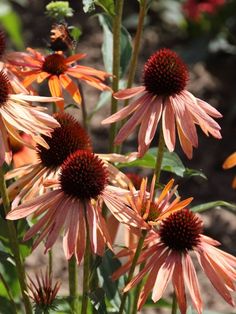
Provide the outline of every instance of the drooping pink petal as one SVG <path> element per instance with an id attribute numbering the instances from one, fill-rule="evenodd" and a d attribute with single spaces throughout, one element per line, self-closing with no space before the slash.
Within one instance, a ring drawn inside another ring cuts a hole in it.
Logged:
<path id="1" fill-rule="evenodd" d="M 187 286 L 190 293 L 191 298 L 193 302 L 194 306 L 199 314 L 203 313 L 202 312 L 202 302 L 199 285 L 195 269 L 192 262 L 191 257 L 187 254 L 186 254 L 182 256 L 183 266 L 184 278 Z"/>
<path id="2" fill-rule="evenodd" d="M 0 132 L 0 167 L 2 166 L 5 160 L 5 148 L 4 144 L 1 129 Z"/>
<path id="3" fill-rule="evenodd" d="M 93 252 L 96 254 L 97 254 L 97 218 L 95 212 L 90 204 L 87 203 L 86 206 L 86 211 L 88 223 L 89 231 L 90 243 L 92 251 Z"/>
<path id="4" fill-rule="evenodd" d="M 184 135 L 187 139 L 192 145 L 192 146 L 197 147 L 198 145 L 198 139 L 195 125 L 193 121 L 192 116 L 189 111 L 187 106 L 177 94 L 175 97 L 170 97 L 170 102 L 172 106 L 172 108 L 175 113 L 176 119 Z"/>
<path id="5" fill-rule="evenodd" d="M 141 123 L 142 120 L 145 116 L 147 112 L 149 107 L 148 108 L 147 100 L 146 102 L 141 105 L 143 106 L 138 107 L 135 112 L 132 116 L 119 131 L 115 139 L 115 143 L 117 144 L 121 144 L 133 131 L 137 125 Z"/>
<path id="6" fill-rule="evenodd" d="M 135 87 L 123 90 L 121 90 L 113 94 L 114 98 L 119 99 L 128 99 L 139 94 L 140 94 L 140 93 L 145 91 L 145 87 L 143 86 L 138 86 L 140 87 Z"/>
<path id="7" fill-rule="evenodd" d="M 203 270 L 215 288 L 225 301 L 231 305 L 234 306 L 234 302 L 231 296 L 229 291 L 226 286 L 222 280 L 222 278 L 220 276 L 213 267 L 210 261 L 205 252 L 199 252 L 195 251 L 196 254 L 199 262 Z"/>
<path id="8" fill-rule="evenodd" d="M 177 124 L 177 129 L 180 142 L 182 148 L 184 152 L 190 160 L 191 159 L 192 159 L 193 152 L 192 143 L 187 139 L 182 131 L 182 130 L 178 123 Z"/>
<path id="9" fill-rule="evenodd" d="M 144 102 L 148 99 L 150 99 L 150 97 L 146 92 L 144 95 L 140 96 L 137 100 L 125 107 L 120 110 L 114 114 L 107 118 L 102 121 L 102 124 L 108 124 L 116 122 L 121 120 L 125 118 L 131 114 L 133 112 L 143 105 Z"/>
<path id="10" fill-rule="evenodd" d="M 222 114 L 215 108 L 210 105 L 206 102 L 200 99 L 196 98 L 198 105 L 209 115 L 216 118 L 221 118 L 222 116 Z"/>
<path id="11" fill-rule="evenodd" d="M 71 203 L 71 206 L 68 212 L 67 220 L 66 223 L 65 234 L 63 238 L 63 247 L 65 255 L 67 260 L 69 260 L 73 254 L 74 254 L 77 241 L 79 226 L 79 211 L 84 209 L 80 208 L 79 207 L 80 203 L 78 202 L 73 202 L 75 203 Z"/>
<path id="12" fill-rule="evenodd" d="M 64 225 L 66 219 L 69 211 L 73 202 L 68 197 L 64 196 L 62 198 L 60 203 L 58 203 L 57 211 L 57 215 L 56 215 L 54 224 L 49 233 L 47 239 L 45 243 L 45 252 L 47 252 L 53 245 L 57 239 L 61 230 L 63 225 Z"/>
<path id="13" fill-rule="evenodd" d="M 175 129 L 175 119 L 174 112 L 170 103 L 169 98 L 165 101 L 165 103 L 163 111 L 162 123 L 162 127 L 165 143 L 169 151 L 172 152 L 174 151 L 176 138 Z"/>
<path id="14" fill-rule="evenodd" d="M 39 208 L 45 205 L 45 201 L 46 203 L 50 200 L 62 194 L 61 190 L 55 190 L 43 195 L 36 198 L 32 200 L 26 202 L 21 205 L 13 210 L 9 212 L 6 218 L 10 220 L 14 220 L 18 219 L 23 218 L 31 214 Z"/>
<path id="15" fill-rule="evenodd" d="M 182 265 L 181 256 L 180 254 L 176 253 L 176 259 L 175 266 L 172 279 L 175 292 L 180 310 L 182 314 L 185 314 L 187 309 L 186 296 L 184 282 L 184 277 Z"/>
<path id="16" fill-rule="evenodd" d="M 76 247 L 76 258 L 78 265 L 80 264 L 84 255 L 84 253 L 86 245 L 86 236 L 87 232 L 86 231 L 86 227 L 84 213 L 81 209 L 79 212 L 79 228 L 77 240 Z M 83 204 L 81 202 L 80 208 L 82 208 Z"/>
<path id="17" fill-rule="evenodd" d="M 140 156 L 143 156 L 148 149 L 151 142 L 152 141 L 156 131 L 158 123 L 160 119 L 162 112 L 162 99 L 158 97 L 158 98 L 155 99 L 149 104 L 150 108 L 143 118 L 139 132 L 138 139 L 139 145 L 139 149 L 138 149 Z"/>
<path id="18" fill-rule="evenodd" d="M 166 288 L 168 283 L 172 276 L 175 264 L 176 258 L 175 253 L 174 255 L 172 251 L 167 257 L 164 262 L 162 262 L 161 266 L 158 272 L 155 283 L 153 289 L 152 296 L 152 300 L 155 302 L 157 302 L 162 296 Z"/>

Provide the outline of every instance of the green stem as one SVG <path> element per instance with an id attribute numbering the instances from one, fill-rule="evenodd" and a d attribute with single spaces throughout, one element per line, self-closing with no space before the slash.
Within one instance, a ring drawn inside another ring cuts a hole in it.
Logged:
<path id="1" fill-rule="evenodd" d="M 117 0 L 116 2 L 115 11 L 115 15 L 113 21 L 113 56 L 112 75 L 113 73 L 112 88 L 113 92 L 114 92 L 118 91 L 120 74 L 120 49 L 121 25 L 123 8 L 124 0 Z M 110 127 L 109 142 L 110 152 L 114 152 L 115 150 L 114 140 L 116 133 L 116 123 L 112 123 Z M 113 114 L 118 111 L 117 110 L 117 106 L 118 102 L 112 95 L 111 102 L 111 114 Z"/>
<path id="2" fill-rule="evenodd" d="M 89 286 L 89 282 L 90 264 L 90 245 L 89 232 L 89 228 L 87 219 L 86 214 L 86 208 L 84 205 L 84 209 L 85 213 L 84 212 L 86 223 L 86 245 L 84 257 L 83 274 L 83 288 L 82 303 L 81 314 L 87 314 L 88 298 Z"/>
<path id="3" fill-rule="evenodd" d="M 140 4 L 139 15 L 137 29 L 134 40 L 134 46 L 132 55 L 130 63 L 129 74 L 128 72 L 127 88 L 129 88 L 132 86 L 135 74 L 135 72 L 137 64 L 138 55 L 140 47 L 142 33 L 143 29 L 144 21 L 147 11 L 146 2 L 148 1 L 144 0 L 139 2 Z M 125 102 L 124 106 L 126 106 L 128 104 L 129 100 L 128 98 Z"/>
<path id="4" fill-rule="evenodd" d="M 53 253 L 52 248 L 48 253 L 48 263 L 49 275 L 53 274 L 52 273 L 53 263 Z"/>
<path id="5" fill-rule="evenodd" d="M 15 227 L 14 222 L 9 220 L 6 220 L 7 225 L 9 234 L 9 239 L 11 247 L 12 252 L 15 260 L 16 265 L 16 269 L 20 286 L 24 305 L 26 314 L 32 314 L 32 309 L 30 301 L 27 293 L 27 289 L 25 271 L 21 258 L 20 253 L 19 245 L 17 237 L 17 235 Z M 8 198 L 6 185 L 4 177 L 4 173 L 2 168 L 0 168 L 0 190 L 3 204 L 5 213 L 6 216 L 10 210 L 10 205 L 9 198 Z"/>
<path id="6" fill-rule="evenodd" d="M 132 309 L 131 314 L 136 314 L 137 312 L 137 307 L 139 295 L 142 287 L 142 280 L 141 280 L 136 287 L 134 293 L 133 305 Z M 141 272 L 145 265 L 145 262 L 144 262 L 140 265 L 139 272 L 139 273 Z"/>
<path id="7" fill-rule="evenodd" d="M 4 278 L 2 274 L 0 272 L 0 280 L 2 281 L 3 285 L 4 286 L 8 296 L 10 302 L 12 307 L 12 312 L 15 314 L 17 314 L 17 310 L 16 305 L 14 301 L 13 297 L 7 283 Z"/>
<path id="8" fill-rule="evenodd" d="M 68 266 L 69 284 L 70 302 L 72 313 L 78 313 L 78 309 L 77 294 L 77 269 L 76 260 L 74 256 L 72 256 L 70 260 L 68 262 Z"/>
<path id="9" fill-rule="evenodd" d="M 159 142 L 158 144 L 157 155 L 155 168 L 156 182 L 158 184 L 160 179 L 161 167 L 164 154 L 165 143 L 163 134 L 162 127 L 160 127 Z"/>
<path id="10" fill-rule="evenodd" d="M 134 80 L 138 57 L 139 52 L 140 48 L 142 33 L 143 32 L 144 20 L 147 13 L 147 2 L 148 1 L 144 0 L 139 2 L 139 16 L 138 20 L 137 29 L 134 40 L 133 51 L 131 58 L 127 82 L 127 87 L 125 88 L 131 88 Z M 126 99 L 124 102 L 124 107 L 126 107 L 129 103 L 130 99 Z M 117 151 L 118 153 L 121 152 L 122 146 L 122 144 L 118 146 Z M 121 126 L 125 124 L 126 119 L 124 119 L 121 124 Z"/>
<path id="11" fill-rule="evenodd" d="M 177 300 L 176 295 L 177 294 L 173 293 L 172 305 L 172 309 L 171 314 L 176 314 L 177 312 Z"/>
<path id="12" fill-rule="evenodd" d="M 133 258 L 133 259 L 129 272 L 128 277 L 126 283 L 126 285 L 130 282 L 133 277 L 134 271 L 139 257 L 141 252 L 142 248 L 147 232 L 147 230 L 143 230 L 137 246 L 135 254 Z M 125 292 L 122 297 L 120 308 L 119 310 L 119 314 L 122 314 L 124 310 L 125 306 L 126 299 L 128 295 L 128 292 Z"/>
<path id="13" fill-rule="evenodd" d="M 82 116 L 82 120 L 83 126 L 85 130 L 88 130 L 87 119 L 87 113 L 85 101 L 83 89 L 81 84 L 79 83 L 78 83 L 81 96 L 81 106 Z"/>

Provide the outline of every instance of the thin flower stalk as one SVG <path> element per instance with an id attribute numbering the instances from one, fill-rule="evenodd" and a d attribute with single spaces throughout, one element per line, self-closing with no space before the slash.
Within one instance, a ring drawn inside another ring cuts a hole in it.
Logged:
<path id="1" fill-rule="evenodd" d="M 69 287 L 70 303 L 71 309 L 73 313 L 77 313 L 78 311 L 78 303 L 77 296 L 78 298 L 77 292 L 78 288 L 77 279 L 77 269 L 76 260 L 74 256 L 72 256 L 70 260 L 68 262 L 68 267 L 69 283 Z"/>
<path id="2" fill-rule="evenodd" d="M 27 293 L 27 289 L 25 271 L 24 266 L 21 259 L 19 245 L 17 237 L 17 235 L 15 227 L 14 222 L 7 220 L 7 225 L 9 234 L 9 238 L 12 252 L 13 253 L 16 265 L 16 269 L 23 299 L 26 314 L 32 314 L 32 309 L 30 301 Z M 7 215 L 10 210 L 10 204 L 7 193 L 6 185 L 4 177 L 3 169 L 1 167 L 0 170 L 0 189 L 5 215 Z"/>
<path id="3" fill-rule="evenodd" d="M 116 0 L 115 9 L 115 15 L 113 19 L 113 57 L 112 72 L 113 76 L 112 81 L 112 89 L 114 92 L 118 91 L 119 86 L 120 72 L 120 47 L 121 29 L 121 25 L 123 9 L 124 0 Z M 116 124 L 112 124 L 110 128 L 109 142 L 110 152 L 114 152 L 115 151 L 114 140 L 116 133 Z M 117 112 L 117 105 L 118 101 L 112 95 L 111 98 L 111 114 L 113 114 Z"/>

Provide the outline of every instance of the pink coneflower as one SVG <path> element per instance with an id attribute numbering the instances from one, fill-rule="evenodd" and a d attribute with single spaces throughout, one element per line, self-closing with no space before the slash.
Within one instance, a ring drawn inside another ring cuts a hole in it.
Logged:
<path id="1" fill-rule="evenodd" d="M 8 134 L 19 141 L 27 145 L 19 134 L 20 130 L 32 136 L 32 138 L 35 142 L 47 147 L 47 144 L 40 134 L 49 136 L 53 129 L 54 128 L 59 126 L 59 124 L 54 118 L 43 112 L 46 108 L 38 107 L 32 107 L 28 102 L 36 101 L 39 102 L 51 102 L 61 100 L 57 97 L 48 97 L 34 96 L 26 94 L 12 94 L 12 86 L 6 74 L 2 70 L 0 73 L 0 143 L 1 141 L 0 150 L 1 165 L 5 159 L 8 163 L 11 158 L 10 150 L 8 142 Z"/>
<path id="2" fill-rule="evenodd" d="M 54 178 L 60 167 L 66 158 L 71 154 L 78 150 L 92 150 L 91 140 L 87 132 L 83 129 L 78 121 L 68 113 L 63 112 L 54 114 L 54 117 L 60 126 L 54 129 L 50 137 L 43 136 L 43 138 L 49 147 L 47 149 L 39 144 L 36 147 L 36 152 L 38 156 L 38 160 L 34 163 L 20 167 L 9 172 L 5 175 L 5 179 L 8 180 L 17 177 L 17 180 L 8 187 L 8 194 L 10 200 L 14 199 L 12 206 L 13 208 L 18 205 L 20 201 L 24 200 L 24 197 L 29 198 L 39 194 L 40 189 L 42 189 L 42 184 L 46 178 L 49 179 Z"/>
<path id="3" fill-rule="evenodd" d="M 218 8 L 223 5 L 225 4 L 225 0 L 204 0 L 200 1 L 196 0 L 188 0 L 183 3 L 183 10 L 186 15 L 190 20 L 194 20 L 195 21 L 199 20 L 200 16 L 205 13 L 210 14 L 212 15 L 216 13 Z"/>
<path id="4" fill-rule="evenodd" d="M 134 96 L 139 95 L 138 99 L 103 121 L 102 124 L 113 123 L 126 118 L 133 113 L 133 116 L 123 125 L 115 139 L 115 144 L 121 144 L 133 131 L 137 125 L 141 124 L 138 136 L 139 147 L 138 148 L 139 155 L 142 156 L 148 149 L 154 137 L 159 121 L 162 115 L 162 126 L 165 142 L 168 149 L 172 152 L 175 148 L 176 134 L 176 127 L 178 134 L 181 146 L 188 158 L 192 158 L 192 148 L 198 146 L 198 138 L 195 124 L 199 125 L 206 135 L 210 134 L 219 139 L 221 138 L 220 127 L 210 116 L 220 118 L 221 114 L 214 108 L 207 103 L 195 97 L 189 92 L 185 88 L 188 78 L 188 72 L 186 66 L 176 53 L 168 49 L 162 49 L 155 53 L 149 58 L 144 67 L 143 86 L 128 89 L 120 91 L 114 94 L 114 97 L 118 99 L 128 99 Z"/>
<path id="5" fill-rule="evenodd" d="M 41 217 L 35 225 L 28 230 L 24 238 L 28 240 L 41 231 L 32 248 L 34 248 L 46 237 L 45 251 L 48 251 L 53 245 L 64 227 L 63 245 L 66 258 L 69 260 L 74 253 L 79 264 L 83 257 L 85 248 L 86 236 L 89 229 L 90 243 L 92 252 L 99 255 L 103 255 L 105 244 L 111 247 L 111 243 L 104 218 L 101 213 L 101 203 L 103 200 L 110 209 L 119 207 L 122 199 L 128 192 L 120 188 L 108 185 L 109 179 L 109 169 L 101 159 L 90 151 L 80 150 L 70 155 L 64 162 L 62 166 L 59 181 L 53 184 L 56 189 L 23 204 L 13 210 L 7 215 L 7 219 L 13 220 L 25 217 L 33 213 L 35 217 Z"/>
<path id="6" fill-rule="evenodd" d="M 76 104 L 81 104 L 81 96 L 79 88 L 71 78 L 78 79 L 102 91 L 111 89 L 103 83 L 106 77 L 110 76 L 108 73 L 85 66 L 76 64 L 74 63 L 84 58 L 87 54 L 76 54 L 69 57 L 66 57 L 60 52 L 55 53 L 45 56 L 33 49 L 27 48 L 28 53 L 16 52 L 9 53 L 7 57 L 9 64 L 24 68 L 24 70 L 20 69 L 18 71 L 21 76 L 25 77 L 22 84 L 27 87 L 35 81 L 41 84 L 44 80 L 48 80 L 48 85 L 52 96 L 62 97 L 62 89 L 66 90 L 72 97 Z M 62 101 L 57 103 L 61 110 L 64 108 L 64 102 Z"/>
<path id="7" fill-rule="evenodd" d="M 158 197 L 154 198 L 155 188 L 155 176 L 153 176 L 152 182 L 149 191 L 146 184 L 148 183 L 147 178 L 143 179 L 140 186 L 140 189 L 137 191 L 131 183 L 130 186 L 130 193 L 127 197 L 126 207 L 125 205 L 123 209 L 121 216 L 120 211 L 113 211 L 113 215 L 115 216 L 117 220 L 126 225 L 130 228 L 136 233 L 143 229 L 151 230 L 153 226 L 159 225 L 162 220 L 166 218 L 171 214 L 184 208 L 189 205 L 193 198 L 189 198 L 180 202 L 180 197 L 173 197 L 177 187 L 172 188 L 174 183 L 174 179 L 170 180 L 160 193 Z"/>
<path id="8" fill-rule="evenodd" d="M 224 161 L 223 168 L 225 169 L 229 169 L 236 166 L 236 152 L 233 153 L 227 157 L 228 158 Z M 236 189 L 236 176 L 235 176 L 232 182 L 232 188 Z"/>
<path id="9" fill-rule="evenodd" d="M 217 291 L 230 305 L 234 306 L 234 302 L 230 294 L 231 291 L 235 291 L 234 282 L 236 278 L 236 258 L 233 256 L 217 248 L 220 243 L 202 234 L 202 220 L 195 214 L 187 209 L 185 209 L 170 215 L 167 219 L 162 222 L 159 232 L 152 232 L 146 240 L 146 247 L 140 256 L 138 263 L 146 262 L 145 266 L 142 271 L 133 278 L 124 289 L 125 292 L 135 286 L 143 277 L 147 275 L 147 279 L 139 295 L 138 306 L 139 310 L 144 304 L 152 289 L 152 299 L 155 303 L 162 297 L 169 282 L 172 281 L 181 314 L 185 314 L 187 309 L 186 296 L 186 289 L 187 287 L 194 306 L 199 314 L 202 313 L 202 303 L 201 294 L 196 272 L 191 258 L 190 253 L 194 252 L 201 267 Z M 121 271 L 119 270 L 113 275 L 113 279 L 120 275 Z"/>

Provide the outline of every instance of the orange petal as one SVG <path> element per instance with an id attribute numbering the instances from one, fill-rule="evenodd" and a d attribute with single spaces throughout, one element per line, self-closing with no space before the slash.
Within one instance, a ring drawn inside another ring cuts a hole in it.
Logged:
<path id="1" fill-rule="evenodd" d="M 223 165 L 224 170 L 225 169 L 228 169 L 233 167 L 236 166 L 236 152 L 235 152 L 229 156 L 228 157 L 225 161 Z"/>
<path id="2" fill-rule="evenodd" d="M 62 74 L 59 79 L 60 79 L 60 81 L 65 90 L 67 90 L 71 95 L 76 103 L 81 104 L 81 94 L 80 94 L 78 86 L 66 75 Z"/>

